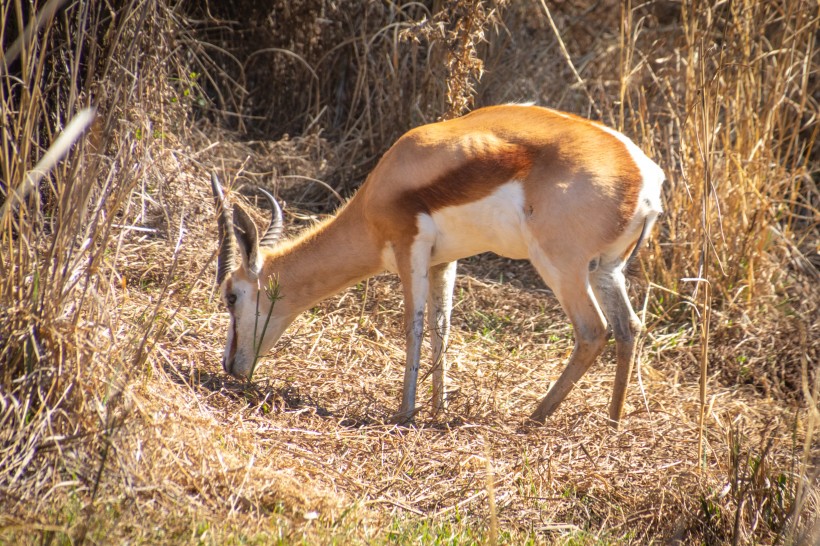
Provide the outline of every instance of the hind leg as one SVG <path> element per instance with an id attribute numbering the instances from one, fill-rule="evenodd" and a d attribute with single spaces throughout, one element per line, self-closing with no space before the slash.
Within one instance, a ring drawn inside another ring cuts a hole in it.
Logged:
<path id="1" fill-rule="evenodd" d="M 587 263 L 578 264 L 562 273 L 555 270 L 541 253 L 537 253 L 531 260 L 543 279 L 554 291 L 573 325 L 575 336 L 575 344 L 566 368 L 531 415 L 532 420 L 541 423 L 552 414 L 588 369 L 604 348 L 606 341 L 606 321 L 597 303 L 589 282 L 589 272 Z"/>
<path id="2" fill-rule="evenodd" d="M 625 264 L 621 258 L 609 261 L 602 260 L 597 269 L 591 273 L 592 288 L 611 326 L 616 345 L 617 364 L 609 415 L 613 426 L 617 427 L 623 413 L 627 389 L 631 376 L 635 355 L 637 340 L 642 328 L 641 322 L 634 312 L 627 295 L 625 279 L 623 272 Z"/>

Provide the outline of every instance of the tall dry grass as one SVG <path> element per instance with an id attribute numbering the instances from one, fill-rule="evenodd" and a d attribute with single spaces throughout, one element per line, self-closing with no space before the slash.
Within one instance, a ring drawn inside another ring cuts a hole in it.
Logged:
<path id="1" fill-rule="evenodd" d="M 333 188 L 331 193 L 311 175 L 296 179 L 296 184 L 314 190 L 301 197 L 303 202 L 316 201 L 332 209 L 339 204 L 332 191 L 347 196 L 360 184 L 387 147 L 409 128 L 461 114 L 475 105 L 473 99 L 483 68 L 481 53 L 487 37 L 495 31 L 504 1 L 439 0 L 428 2 L 380 2 L 301 0 L 294 2 L 275 2 L 266 9 L 253 2 L 207 3 L 191 7 L 191 30 L 185 34 L 184 42 L 192 54 L 191 66 L 203 75 L 201 83 L 209 100 L 198 112 L 218 122 L 219 128 L 244 140 L 301 139 L 316 164 L 327 165 L 320 177 Z M 285 184 L 292 175 L 272 165 L 264 167 Z M 316 145 L 317 140 L 330 145 Z"/>
<path id="2" fill-rule="evenodd" d="M 817 476 L 811 453 L 815 450 L 820 380 L 817 339 L 820 334 L 820 171 L 820 95 L 818 91 L 820 7 L 814 2 L 795 0 L 764 2 L 739 0 L 726 2 L 620 3 L 617 46 L 600 56 L 612 61 L 616 74 L 601 65 L 586 84 L 594 89 L 605 120 L 632 137 L 667 173 L 663 216 L 642 260 L 642 277 L 649 286 L 650 344 L 664 345 L 684 332 L 685 343 L 698 345 L 697 366 L 690 366 L 689 376 L 700 376 L 700 435 L 697 453 L 705 460 L 704 432 L 711 377 L 725 384 L 751 384 L 762 393 L 783 400 L 802 399 L 808 434 L 799 465 L 788 488 L 795 502 L 776 516 L 771 515 L 779 487 L 760 487 L 760 475 L 771 443 L 748 452 L 745 462 L 737 456 L 728 462 L 736 501 L 733 527 L 711 538 L 736 544 L 752 540 L 752 534 L 764 512 L 785 543 L 809 543 L 814 519 L 806 503 L 806 490 L 817 496 Z M 808 535 L 796 534 L 800 524 Z"/>
<path id="3" fill-rule="evenodd" d="M 810 363 L 808 382 L 816 378 L 817 347 L 801 342 L 800 328 L 818 333 L 818 242 L 820 235 L 818 176 L 818 144 L 817 33 L 820 15 L 817 4 L 797 0 L 769 3 L 736 1 L 717 4 L 684 2 L 674 27 L 650 31 L 646 14 L 625 17 L 621 27 L 622 59 L 617 123 L 639 139 L 652 156 L 659 158 L 670 178 L 665 196 L 665 212 L 659 235 L 652 243 L 652 259 L 645 261 L 646 277 L 656 284 L 653 311 L 665 321 L 680 322 L 688 318 L 702 340 L 701 375 L 705 375 L 709 334 L 742 343 L 765 337 L 765 331 L 788 331 L 776 354 L 744 360 L 744 355 L 715 353 L 725 380 L 747 382 L 782 396 L 804 396 L 800 356 L 806 354 Z M 665 46 L 663 56 L 649 57 L 645 52 L 650 42 Z"/>
<path id="4" fill-rule="evenodd" d="M 673 191 L 667 191 L 665 231 L 658 243 L 679 241 L 673 251 L 661 252 L 665 259 L 651 263 L 651 277 L 673 290 L 691 294 L 682 277 L 701 278 L 712 283 L 715 297 L 727 305 L 774 304 L 778 293 L 784 298 L 795 275 L 817 281 L 817 270 L 808 259 L 816 253 L 818 189 L 816 185 L 818 117 L 816 89 L 818 7 L 814 3 L 797 1 L 768 3 L 736 1 L 718 4 L 685 2 L 681 5 L 679 41 L 663 59 L 649 58 L 635 47 L 642 25 L 631 18 L 622 28 L 626 64 L 622 76 L 618 124 L 637 135 L 670 172 Z M 656 95 L 646 98 L 647 87 Z"/>
<path id="5" fill-rule="evenodd" d="M 740 0 L 721 3 L 682 2 L 679 17 L 666 40 L 646 28 L 651 15 L 626 2 L 621 7 L 619 101 L 615 110 L 617 126 L 636 136 L 651 156 L 659 158 L 670 177 L 660 235 L 651 243 L 653 258 L 644 262 L 644 270 L 655 291 L 654 311 L 666 321 L 681 322 L 688 316 L 699 349 L 700 413 L 699 457 L 705 458 L 703 442 L 709 378 L 717 370 L 725 379 L 752 383 L 782 398 L 803 398 L 808 433 L 797 475 L 790 488 L 794 503 L 773 517 L 777 487 L 754 489 L 772 441 L 744 462 L 736 454 L 729 463 L 737 505 L 730 537 L 733 544 L 748 541 L 763 512 L 788 544 L 815 540 L 795 533 L 800 523 L 811 530 L 813 515 L 804 511 L 807 489 L 817 493 L 816 470 L 810 460 L 818 416 L 819 381 L 817 344 L 807 342 L 807 333 L 820 334 L 818 253 L 820 237 L 820 192 L 818 188 L 820 111 L 817 45 L 820 5 L 805 1 L 759 2 Z M 727 351 L 726 345 L 758 344 L 773 332 L 781 332 L 780 341 L 749 358 L 744 351 Z M 662 57 L 647 54 L 647 38 L 665 46 Z"/>
<path id="6" fill-rule="evenodd" d="M 59 535 L 66 518 L 75 517 L 73 538 L 83 542 L 85 522 L 94 514 L 102 476 L 114 455 L 117 436 L 130 410 L 123 391 L 142 370 L 163 323 L 157 317 L 161 302 L 145 308 L 142 324 L 131 323 L 120 312 L 124 279 L 117 268 L 120 249 L 132 223 L 140 223 L 140 193 L 164 150 L 163 131 L 172 120 L 184 124 L 184 112 L 175 101 L 177 66 L 165 60 L 171 50 L 173 13 L 164 2 L 145 0 L 114 5 L 106 3 L 2 3 L 0 14 L 3 44 L 20 44 L 5 50 L 0 73 L 0 199 L 0 461 L 0 495 L 3 515 L 0 526 L 7 527 L 21 521 L 32 531 L 41 530 L 44 541 Z M 65 143 L 71 120 L 90 120 L 94 107 L 98 115 L 90 128 L 87 122 Z M 78 499 L 78 513 L 59 513 L 67 497 Z M 21 24 L 31 23 L 31 32 L 20 32 Z M 46 167 L 44 158 L 59 156 Z"/>

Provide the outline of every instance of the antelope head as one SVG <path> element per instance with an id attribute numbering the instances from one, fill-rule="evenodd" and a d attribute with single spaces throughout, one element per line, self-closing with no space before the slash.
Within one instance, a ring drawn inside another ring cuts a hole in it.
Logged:
<path id="1" fill-rule="evenodd" d="M 276 342 L 292 319 L 283 314 L 276 306 L 279 295 L 276 275 L 265 266 L 267 256 L 276 245 L 283 233 L 283 220 L 281 208 L 271 194 L 263 189 L 257 188 L 271 204 L 271 220 L 268 228 L 260 240 L 256 226 L 248 214 L 240 206 L 234 206 L 232 215 L 217 177 L 212 173 L 211 183 L 218 216 L 218 228 L 219 246 L 216 281 L 223 301 L 230 315 L 227 343 L 222 360 L 223 370 L 237 378 L 250 379 L 259 356 L 265 354 Z M 237 247 L 241 258 L 241 265 L 235 269 L 234 262 Z"/>

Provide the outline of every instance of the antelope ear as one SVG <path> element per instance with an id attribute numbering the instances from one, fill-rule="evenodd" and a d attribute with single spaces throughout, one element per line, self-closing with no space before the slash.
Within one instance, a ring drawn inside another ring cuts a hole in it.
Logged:
<path id="1" fill-rule="evenodd" d="M 258 250 L 258 234 L 256 226 L 248 214 L 239 206 L 234 206 L 233 224 L 234 232 L 242 256 L 243 264 L 247 271 L 253 275 L 258 275 L 261 268 L 260 258 Z"/>

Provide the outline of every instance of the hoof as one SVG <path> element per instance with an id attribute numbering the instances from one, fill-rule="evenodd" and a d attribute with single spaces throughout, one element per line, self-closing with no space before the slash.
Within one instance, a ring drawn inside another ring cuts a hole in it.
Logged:
<path id="1" fill-rule="evenodd" d="M 388 423 L 396 425 L 406 425 L 411 423 L 415 417 L 417 413 L 421 410 L 421 407 L 417 407 L 413 409 L 408 411 L 399 411 L 391 416 L 388 420 Z"/>
<path id="2" fill-rule="evenodd" d="M 620 419 L 621 419 L 620 415 L 613 415 L 611 411 L 608 419 L 608 423 L 611 429 L 616 430 L 618 430 L 620 426 Z"/>
<path id="3" fill-rule="evenodd" d="M 525 422 L 525 425 L 530 426 L 544 426 L 547 416 L 539 413 L 541 412 L 537 411 L 533 412 Z"/>

